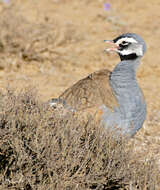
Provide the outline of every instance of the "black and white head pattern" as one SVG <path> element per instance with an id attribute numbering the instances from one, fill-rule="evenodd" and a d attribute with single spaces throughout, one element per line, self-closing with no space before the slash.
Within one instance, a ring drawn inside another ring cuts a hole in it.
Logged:
<path id="1" fill-rule="evenodd" d="M 138 57 L 142 57 L 146 51 L 146 45 L 143 39 L 138 35 L 134 33 L 125 33 L 127 34 L 122 34 L 122 35 L 118 37 L 113 40 L 114 44 L 118 47 L 116 51 L 120 56 L 121 58 L 121 60 L 129 59 L 133 59 Z"/>

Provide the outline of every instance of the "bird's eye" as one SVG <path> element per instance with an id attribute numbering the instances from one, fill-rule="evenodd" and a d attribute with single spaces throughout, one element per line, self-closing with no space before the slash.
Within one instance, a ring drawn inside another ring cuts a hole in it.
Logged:
<path id="1" fill-rule="evenodd" d="M 121 44 L 124 45 L 128 45 L 128 42 L 124 41 L 122 41 Z"/>

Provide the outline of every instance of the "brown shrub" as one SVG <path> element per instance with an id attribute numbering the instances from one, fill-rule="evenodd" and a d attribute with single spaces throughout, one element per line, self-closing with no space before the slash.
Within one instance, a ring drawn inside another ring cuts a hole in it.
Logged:
<path id="1" fill-rule="evenodd" d="M 59 111 L 54 111 L 38 101 L 35 94 L 31 91 L 23 92 L 17 95 L 9 89 L 6 95 L 1 95 L 0 110 L 0 170 L 0 183 L 1 189 L 40 189 L 38 190 L 47 189 L 67 189 L 100 189 L 104 190 L 115 189 L 154 189 L 158 188 L 158 173 L 154 160 L 142 161 L 137 159 L 132 147 L 127 145 L 123 137 L 118 140 L 113 139 L 112 134 L 108 133 L 89 116 L 86 118 L 73 113 L 68 113 L 62 116 Z"/>

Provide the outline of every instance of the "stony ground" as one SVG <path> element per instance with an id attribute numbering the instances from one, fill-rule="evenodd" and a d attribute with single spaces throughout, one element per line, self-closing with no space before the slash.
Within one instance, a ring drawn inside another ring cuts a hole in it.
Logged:
<path id="1" fill-rule="evenodd" d="M 37 89 L 39 95 L 42 101 L 46 101 L 52 97 L 56 97 L 75 82 L 92 72 L 104 68 L 112 69 L 120 59 L 114 54 L 105 54 L 103 50 L 105 49 L 104 39 L 111 39 L 120 34 L 126 32 L 135 32 L 142 36 L 146 41 L 148 48 L 147 52 L 138 71 L 138 80 L 143 90 L 147 102 L 148 112 L 147 119 L 142 130 L 140 130 L 133 140 L 135 141 L 135 147 L 139 147 L 139 151 L 144 151 L 147 156 L 154 154 L 158 161 L 160 157 L 160 70 L 160 4 L 159 0 L 150 1 L 144 0 L 116 0 L 80 0 L 34 0 L 15 0 L 5 6 L 2 2 L 0 5 L 0 12 L 1 16 L 0 21 L 0 86 L 3 91 L 9 86 L 19 91 L 30 86 Z M 105 3 L 109 3 L 108 10 L 104 10 Z"/>

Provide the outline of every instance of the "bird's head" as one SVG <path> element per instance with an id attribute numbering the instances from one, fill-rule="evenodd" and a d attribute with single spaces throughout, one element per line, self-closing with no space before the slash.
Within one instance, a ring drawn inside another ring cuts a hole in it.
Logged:
<path id="1" fill-rule="evenodd" d="M 125 33 L 127 34 L 123 34 L 113 40 L 105 40 L 105 42 L 110 44 L 114 46 L 105 50 L 106 51 L 108 52 L 113 51 L 118 53 L 122 61 L 123 60 L 130 60 L 135 59 L 139 57 L 142 57 L 146 51 L 146 45 L 143 39 L 138 35 L 134 33 Z"/>

